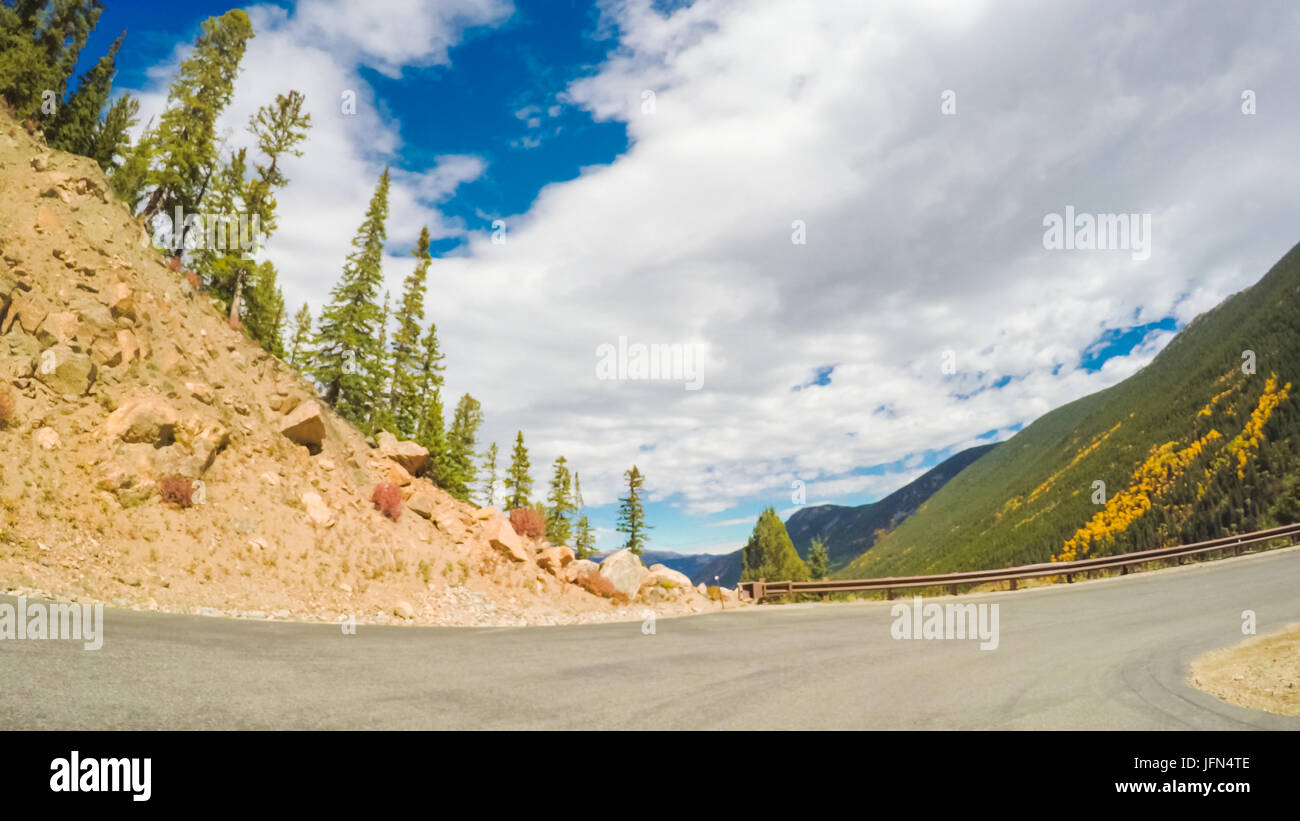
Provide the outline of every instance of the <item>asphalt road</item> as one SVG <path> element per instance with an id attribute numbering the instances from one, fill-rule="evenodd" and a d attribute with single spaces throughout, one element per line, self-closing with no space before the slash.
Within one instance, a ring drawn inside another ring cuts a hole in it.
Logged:
<path id="1" fill-rule="evenodd" d="M 641 622 L 552 628 L 432 628 L 360 626 L 348 637 L 337 626 L 245 621 L 107 610 L 104 646 L 93 653 L 70 641 L 0 641 L 0 729 L 471 728 L 865 728 L 1300 729 L 1300 721 L 1230 706 L 1185 685 L 1187 663 L 1201 652 L 1241 641 L 1241 612 L 1255 610 L 1260 633 L 1300 620 L 1300 548 L 1120 578 L 1009 593 L 963 596 L 963 602 L 999 604 L 999 648 L 981 652 L 976 641 L 903 641 L 891 639 L 889 603 L 772 606 L 657 622 L 654 635 L 643 635 Z"/>

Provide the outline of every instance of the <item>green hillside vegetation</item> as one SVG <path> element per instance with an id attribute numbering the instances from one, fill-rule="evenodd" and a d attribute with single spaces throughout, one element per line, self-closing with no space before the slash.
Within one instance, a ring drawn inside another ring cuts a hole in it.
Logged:
<path id="1" fill-rule="evenodd" d="M 1192 321 L 1146 368 L 1121 383 L 1046 414 L 955 477 L 874 548 L 836 573 L 841 579 L 958 571 L 1115 554 L 1194 541 L 1300 521 L 1300 410 L 1295 396 L 1300 378 L 1300 249 L 1297 245 L 1261 281 Z M 1096 481 L 1105 482 L 1105 497 L 1097 496 Z"/>

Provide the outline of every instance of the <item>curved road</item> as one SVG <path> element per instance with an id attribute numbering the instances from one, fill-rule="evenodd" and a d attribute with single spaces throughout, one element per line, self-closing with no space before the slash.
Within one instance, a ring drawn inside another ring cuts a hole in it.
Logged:
<path id="1" fill-rule="evenodd" d="M 1255 610 L 1260 634 L 1300 619 L 1300 548 L 1124 577 L 1008 593 L 962 596 L 961 601 L 1000 604 L 1000 646 L 984 652 L 972 641 L 894 641 L 888 603 L 771 606 L 657 622 L 655 635 L 643 635 L 640 622 L 552 628 L 432 628 L 359 626 L 355 636 L 344 636 L 338 626 L 245 621 L 107 610 L 104 648 L 93 653 L 70 641 L 0 641 L 0 729 L 471 728 L 891 728 L 1300 729 L 1300 719 L 1263 714 L 1223 703 L 1184 684 L 1187 662 L 1199 653 L 1241 641 L 1241 611 Z"/>

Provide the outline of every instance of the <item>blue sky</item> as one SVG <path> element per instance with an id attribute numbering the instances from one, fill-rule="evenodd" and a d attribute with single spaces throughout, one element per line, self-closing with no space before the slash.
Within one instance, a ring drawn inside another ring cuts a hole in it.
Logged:
<path id="1" fill-rule="evenodd" d="M 1258 278 L 1294 241 L 1295 205 L 1283 196 L 1296 121 L 1296 62 L 1283 35 L 1298 14 L 1283 2 L 1195 15 L 1108 2 L 1047 11 L 987 2 L 897 4 L 614 0 L 393 0 L 387 4 L 316 0 L 249 6 L 256 30 L 225 126 L 235 148 L 249 114 L 280 91 L 303 90 L 316 126 L 280 200 L 282 227 L 268 247 L 290 304 L 318 307 L 333 283 L 380 169 L 395 168 L 386 278 L 395 295 L 411 264 L 409 249 L 422 224 L 436 236 L 427 318 L 437 321 L 448 360 L 448 393 L 478 396 L 487 414 L 483 437 L 505 450 L 523 429 L 540 489 L 557 454 L 578 470 L 604 550 L 618 545 L 613 526 L 622 473 L 635 461 L 647 478 L 653 549 L 720 552 L 740 547 L 764 506 L 792 513 L 793 482 L 804 482 L 807 503 L 861 504 L 885 496 L 959 449 L 1009 436 L 1048 410 L 1135 373 L 1195 315 Z M 81 61 L 84 69 L 126 27 L 116 87 L 141 95 L 146 116 L 161 112 L 171 71 L 202 20 L 228 6 L 197 1 L 159 12 L 157 4 L 110 0 Z M 702 390 L 683 390 L 680 382 L 601 381 L 592 351 L 623 336 L 642 342 L 700 346 L 706 368 Z M 1043 217 L 1065 210 L 1152 215 L 1150 259 L 1120 249 L 1053 251 L 1043 247 Z M 1090 65 L 1082 77 L 1041 71 L 1052 60 Z M 1242 89 L 1261 95 L 1259 116 L 1242 116 Z M 343 116 L 337 101 L 350 90 L 361 100 L 357 116 Z M 492 243 L 494 219 L 506 221 L 508 242 Z M 939 105 L 955 89 L 955 112 Z"/>

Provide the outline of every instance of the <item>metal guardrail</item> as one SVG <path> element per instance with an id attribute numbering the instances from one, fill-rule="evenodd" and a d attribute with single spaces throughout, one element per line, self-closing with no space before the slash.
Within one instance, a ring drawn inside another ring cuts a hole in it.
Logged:
<path id="1" fill-rule="evenodd" d="M 894 589 L 948 586 L 954 595 L 959 585 L 1009 581 L 1011 590 L 1016 590 L 1018 580 L 1058 576 L 1064 576 L 1067 582 L 1073 582 L 1075 576 L 1092 571 L 1120 568 L 1122 574 L 1127 574 L 1130 567 L 1153 561 L 1174 558 L 1181 564 L 1185 557 L 1211 552 L 1231 549 L 1237 556 L 1244 546 L 1290 537 L 1293 544 L 1300 543 L 1300 523 L 1260 531 L 1223 537 L 1191 544 L 1062 562 L 1051 562 L 997 569 L 930 575 L 851 580 L 787 581 L 743 581 L 738 588 L 756 602 L 768 598 L 799 593 L 829 593 L 885 590 L 888 598 L 892 599 Z"/>

